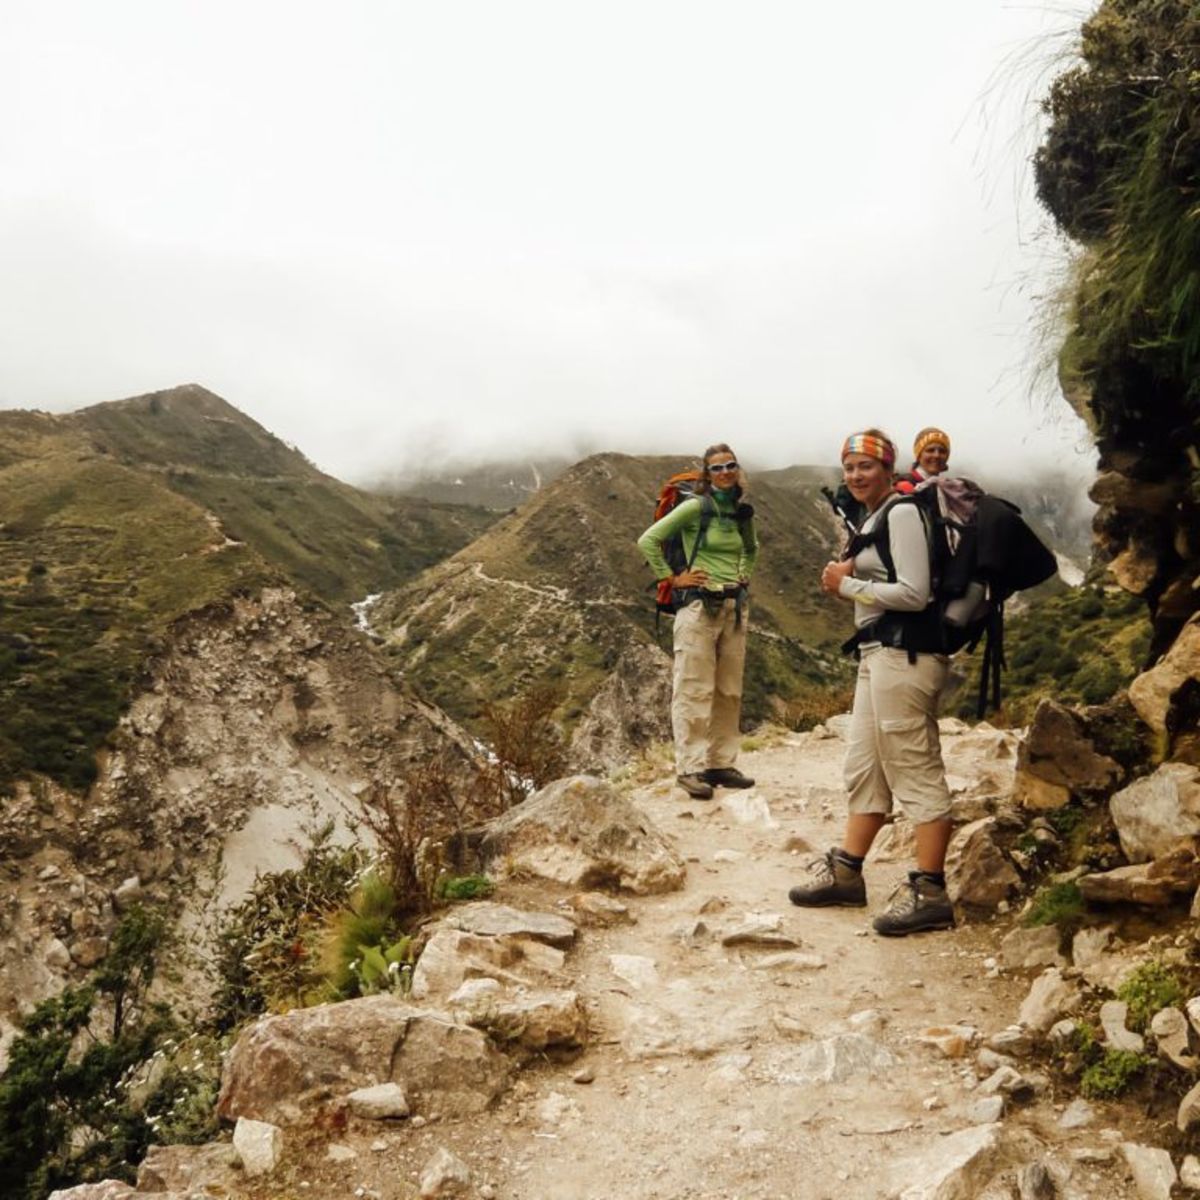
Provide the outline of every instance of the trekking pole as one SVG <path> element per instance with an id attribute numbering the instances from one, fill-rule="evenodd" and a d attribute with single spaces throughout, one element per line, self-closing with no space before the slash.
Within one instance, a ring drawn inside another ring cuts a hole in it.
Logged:
<path id="1" fill-rule="evenodd" d="M 850 536 L 854 537 L 858 532 L 852 520 L 838 502 L 835 494 L 829 486 L 823 485 L 820 489 L 822 494 L 828 501 L 835 514 L 841 519 Z"/>

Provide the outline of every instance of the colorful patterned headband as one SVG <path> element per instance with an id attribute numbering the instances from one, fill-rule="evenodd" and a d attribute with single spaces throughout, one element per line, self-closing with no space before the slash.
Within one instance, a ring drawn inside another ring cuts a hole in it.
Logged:
<path id="1" fill-rule="evenodd" d="M 930 428 L 920 434 L 914 444 L 914 457 L 919 459 L 923 450 L 930 445 L 937 444 L 944 447 L 948 456 L 950 452 L 950 440 L 947 434 L 937 428 Z"/>
<path id="2" fill-rule="evenodd" d="M 890 468 L 895 462 L 895 448 L 887 441 L 871 434 L 859 433 L 848 437 L 843 446 L 841 456 L 842 461 L 850 454 L 861 454 L 878 460 Z"/>

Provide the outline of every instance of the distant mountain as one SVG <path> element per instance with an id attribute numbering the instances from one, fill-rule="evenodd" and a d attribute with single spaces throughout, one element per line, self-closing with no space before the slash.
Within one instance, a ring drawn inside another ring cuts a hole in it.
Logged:
<path id="1" fill-rule="evenodd" d="M 217 517 L 229 538 L 246 542 L 298 583 L 330 601 L 350 601 L 397 584 L 468 543 L 496 519 L 481 507 L 365 492 L 321 472 L 299 452 L 210 391 L 191 385 L 80 410 L 61 419 L 85 435 L 97 452 L 130 468 L 159 474 L 170 489 L 197 502 Z"/>
<path id="2" fill-rule="evenodd" d="M 434 502 L 475 505 L 499 512 L 507 512 L 517 507 L 570 468 L 572 460 L 563 456 L 526 460 L 505 460 L 473 465 L 449 466 L 440 470 L 385 477 L 373 483 L 371 489 L 387 495 L 418 496 Z"/>
<path id="3" fill-rule="evenodd" d="M 634 541 L 650 522 L 660 483 L 689 460 L 685 456 L 637 457 L 613 453 L 591 456 L 533 494 L 528 501 L 469 545 L 381 601 L 371 615 L 372 624 L 413 684 L 452 715 L 469 721 L 483 704 L 542 680 L 558 680 L 566 691 L 565 716 L 569 724 L 582 719 L 610 676 L 631 653 L 652 650 L 655 632 L 652 577 Z M 766 472 L 751 483 L 762 552 L 752 589 L 751 661 L 746 672 L 748 715 L 765 717 L 774 702 L 846 677 L 847 667 L 835 650 L 849 630 L 848 608 L 820 594 L 816 578 L 839 540 L 832 515 L 815 488 L 779 487 Z M 669 644 L 669 620 L 661 631 L 664 644 Z"/>
<path id="4" fill-rule="evenodd" d="M 337 604 L 394 586 L 466 543 L 496 518 L 485 511 L 367 495 L 320 472 L 306 458 L 213 394 L 193 385 L 60 415 L 0 410 L 0 793 L 20 774 L 35 770 L 69 787 L 86 787 L 96 773 L 95 756 L 135 691 L 147 656 L 158 650 L 179 618 L 269 586 L 291 587 Z"/>

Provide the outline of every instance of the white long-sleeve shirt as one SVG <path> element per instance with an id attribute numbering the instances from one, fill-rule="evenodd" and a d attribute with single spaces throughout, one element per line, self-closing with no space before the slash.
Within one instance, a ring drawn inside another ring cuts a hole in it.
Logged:
<path id="1" fill-rule="evenodd" d="M 888 540 L 896 576 L 895 582 L 889 582 L 883 561 L 874 545 L 866 547 L 855 556 L 853 574 L 843 579 L 839 587 L 839 595 L 855 601 L 854 613 L 856 627 L 861 628 L 879 618 L 885 610 L 915 612 L 923 611 L 931 599 L 930 557 L 924 524 L 920 512 L 910 503 L 894 505 L 889 501 L 870 514 L 862 526 L 862 532 L 869 533 L 876 525 L 885 509 L 891 509 L 888 519 Z"/>

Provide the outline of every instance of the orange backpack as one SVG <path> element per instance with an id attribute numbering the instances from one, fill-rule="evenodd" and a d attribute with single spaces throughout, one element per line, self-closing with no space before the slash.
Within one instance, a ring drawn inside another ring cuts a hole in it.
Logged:
<path id="1" fill-rule="evenodd" d="M 654 520 L 658 521 L 684 501 L 697 496 L 701 501 L 700 527 L 690 556 L 685 553 L 682 534 L 675 534 L 662 543 L 663 555 L 675 576 L 691 569 L 696 555 L 703 541 L 715 509 L 713 499 L 706 493 L 697 495 L 696 486 L 702 478 L 702 472 L 695 470 L 689 470 L 672 475 L 661 487 L 654 512 Z M 658 613 L 675 613 L 676 607 L 672 593 L 671 578 L 658 581 L 656 592 L 656 608 Z"/>

